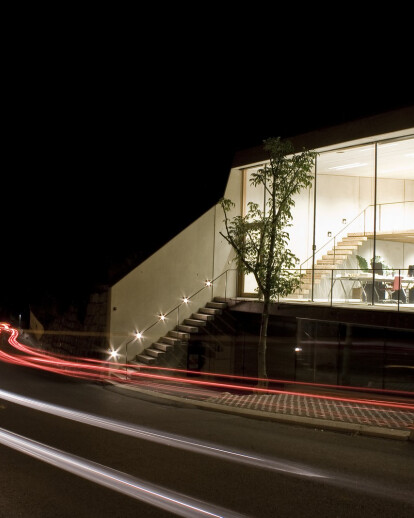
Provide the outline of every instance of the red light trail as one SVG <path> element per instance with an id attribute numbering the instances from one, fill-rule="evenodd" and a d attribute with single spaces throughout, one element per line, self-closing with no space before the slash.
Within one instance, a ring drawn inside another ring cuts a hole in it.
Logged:
<path id="1" fill-rule="evenodd" d="M 241 518 L 242 515 L 147 482 L 108 467 L 57 449 L 4 429 L 0 427 L 0 444 L 14 449 L 96 483 L 186 518 L 198 516 Z M 310 466 L 289 462 L 284 459 L 270 458 L 246 451 L 232 450 L 213 443 L 207 443 L 181 436 L 174 435 L 77 411 L 14 394 L 0 389 L 0 399 L 72 420 L 119 433 L 192 452 L 218 457 L 226 461 L 236 462 L 261 469 L 266 469 L 292 476 L 309 478 L 327 484 L 355 490 L 355 479 L 314 469 Z M 119 376 L 128 365 L 124 364 L 114 364 L 107 361 L 68 357 L 57 354 L 50 354 L 18 342 L 18 331 L 6 323 L 0 323 L 0 338 L 8 337 L 7 344 L 1 339 L 0 360 L 17 365 L 44 370 L 63 375 L 95 380 L 112 380 L 115 374 L 117 383 L 139 385 L 142 379 L 178 382 L 177 390 L 189 390 L 188 386 L 208 387 L 231 388 L 252 392 L 253 388 L 229 383 L 220 383 L 138 372 L 131 372 L 130 378 L 122 380 Z M 413 502 L 412 492 L 394 490 L 376 483 L 359 480 L 358 490 L 374 495 L 383 495 L 409 503 Z M 378 404 L 408 409 L 414 409 L 414 406 L 382 402 Z M 275 394 L 287 394 L 285 390 L 261 389 L 260 393 Z M 324 396 L 324 399 L 351 400 Z M 228 376 L 229 379 L 241 380 L 244 378 Z M 183 374 L 187 371 L 177 369 L 176 372 Z M 174 369 L 163 369 L 166 373 Z M 309 397 L 322 397 L 304 394 Z M 13 348 L 11 352 L 3 349 Z M 252 377 L 249 381 L 257 381 Z"/>
<path id="2" fill-rule="evenodd" d="M 182 385 L 175 390 L 183 392 L 182 384 L 186 386 L 187 393 L 191 387 L 243 391 L 247 393 L 282 394 L 301 396 L 326 400 L 383 407 L 408 410 L 414 411 L 414 404 L 400 401 L 393 401 L 333 396 L 294 391 L 237 384 L 236 381 L 253 381 L 257 383 L 261 380 L 256 378 L 201 372 L 187 371 L 180 369 L 173 369 L 157 367 L 143 366 L 136 370 L 131 370 L 131 365 L 87 358 L 69 357 L 62 355 L 45 352 L 23 344 L 17 340 L 19 332 L 8 323 L 0 323 L 0 334 L 8 334 L 8 344 L 15 350 L 12 354 L 0 349 L 0 360 L 9 363 L 43 370 L 67 376 L 98 381 L 114 381 L 129 385 L 142 385 L 143 381 L 154 380 Z M 169 373 L 186 374 L 229 379 L 231 382 L 224 382 L 190 379 L 186 377 L 142 372 L 143 368 L 151 373 L 151 369 L 155 369 Z M 306 385 L 320 387 L 327 387 L 327 385 L 315 384 L 304 384 L 296 382 L 297 385 Z M 267 380 L 269 384 L 276 383 L 285 383 L 287 380 Z M 393 391 L 397 395 L 407 395 L 412 393 Z M 365 388 L 352 387 L 353 390 L 370 391 Z M 336 389 L 349 389 L 349 387 L 331 386 Z M 289 384 L 296 383 L 289 380 Z"/>

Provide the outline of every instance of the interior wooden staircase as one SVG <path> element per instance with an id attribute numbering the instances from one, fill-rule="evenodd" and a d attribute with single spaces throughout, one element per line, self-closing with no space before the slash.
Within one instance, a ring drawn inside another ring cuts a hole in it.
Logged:
<path id="1" fill-rule="evenodd" d="M 333 269 L 340 269 L 340 268 L 350 255 L 354 254 L 358 249 L 368 238 L 362 233 L 350 233 L 335 244 L 335 246 L 319 259 L 315 262 L 314 280 L 315 284 L 319 284 L 323 278 L 330 277 Z M 299 288 L 292 294 L 295 298 L 307 296 L 311 291 L 312 287 L 312 269 L 306 269 L 302 276 L 302 283 L 300 288 Z"/>

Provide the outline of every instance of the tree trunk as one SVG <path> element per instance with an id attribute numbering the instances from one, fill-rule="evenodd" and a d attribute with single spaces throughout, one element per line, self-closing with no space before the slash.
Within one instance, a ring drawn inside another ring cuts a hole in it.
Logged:
<path id="1" fill-rule="evenodd" d="M 260 334 L 260 338 L 258 348 L 258 379 L 259 377 L 258 387 L 262 388 L 268 387 L 267 376 L 266 360 L 267 338 L 267 333 L 269 316 L 268 312 L 269 308 L 269 301 L 265 299 L 264 303 L 261 322 Z"/>

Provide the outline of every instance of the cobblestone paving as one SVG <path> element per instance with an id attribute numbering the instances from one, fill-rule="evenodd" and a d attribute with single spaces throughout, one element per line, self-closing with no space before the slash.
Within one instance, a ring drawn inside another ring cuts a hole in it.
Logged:
<path id="1" fill-rule="evenodd" d="M 403 429 L 414 430 L 414 411 L 397 409 L 384 406 L 375 406 L 370 404 L 349 402 L 287 394 L 268 394 L 236 395 L 228 393 L 221 393 L 207 399 L 208 402 L 241 408 L 285 414 L 331 420 L 350 423 L 386 427 L 396 429 Z"/>

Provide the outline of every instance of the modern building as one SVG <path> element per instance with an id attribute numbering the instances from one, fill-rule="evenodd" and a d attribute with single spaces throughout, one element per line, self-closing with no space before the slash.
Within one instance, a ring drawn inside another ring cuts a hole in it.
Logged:
<path id="1" fill-rule="evenodd" d="M 299 259 L 297 267 L 303 277 L 302 287 L 284 299 L 275 302 L 275 312 L 281 311 L 302 319 L 332 320 L 363 325 L 384 326 L 414 330 L 414 106 L 290 138 L 296 153 L 305 148 L 317 151 L 313 185 L 296 196 L 293 212 L 293 225 L 290 229 L 290 249 Z M 222 207 L 218 203 L 154 254 L 111 287 L 109 326 L 111 345 L 130 361 L 140 355 L 145 362 L 145 353 L 155 342 L 159 347 L 153 358 L 164 353 L 160 344 L 175 345 L 201 321 L 208 321 L 219 307 L 211 302 L 224 301 L 247 312 L 260 313 L 260 302 L 252 276 L 240 276 L 235 267 L 233 251 L 221 235 L 224 217 Z M 265 193 L 249 183 L 252 173 L 266 163 L 267 158 L 261 146 L 236 153 L 223 196 L 236 203 L 232 215 L 244 215 L 249 201 L 265 204 Z"/>

